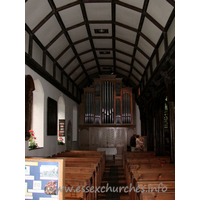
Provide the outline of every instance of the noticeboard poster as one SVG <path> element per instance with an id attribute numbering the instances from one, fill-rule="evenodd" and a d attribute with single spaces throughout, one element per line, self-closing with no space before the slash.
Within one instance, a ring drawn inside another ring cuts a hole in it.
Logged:
<path id="1" fill-rule="evenodd" d="M 59 194 L 58 190 L 59 186 L 59 162 L 43 161 L 27 161 L 26 159 L 25 164 L 25 199 L 42 200 L 59 200 Z"/>

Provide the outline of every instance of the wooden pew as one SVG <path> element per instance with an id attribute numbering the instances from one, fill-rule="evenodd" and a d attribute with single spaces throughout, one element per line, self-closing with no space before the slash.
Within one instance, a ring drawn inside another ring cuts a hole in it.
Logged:
<path id="1" fill-rule="evenodd" d="M 146 181 L 142 180 L 143 181 L 137 181 L 136 183 L 136 187 L 142 188 L 144 189 L 140 191 L 146 191 L 144 192 L 137 192 L 139 193 L 134 192 L 134 194 L 135 194 L 133 199 L 136 200 L 141 200 L 141 198 L 147 198 L 149 193 L 152 197 L 151 190 L 155 191 L 154 187 L 155 188 L 160 191 L 158 192 L 163 195 L 159 195 L 159 198 L 163 200 L 162 198 L 167 198 L 165 197 L 171 198 L 168 200 L 174 200 L 175 192 L 175 182 L 174 180 L 162 181 L 162 183 L 161 185 L 161 181 L 154 181 L 150 180 Z M 161 188 L 159 189 L 159 184 Z M 166 195 L 168 193 L 171 195 Z"/>
<path id="2" fill-rule="evenodd" d="M 131 185 L 135 187 L 136 187 L 135 183 L 138 181 L 142 180 L 146 180 L 151 182 L 152 181 L 159 180 L 157 181 L 166 180 L 175 180 L 175 168 L 145 168 L 143 169 L 137 169 L 139 170 L 132 169 L 130 172 L 128 177 L 127 178 L 127 184 L 128 186 Z M 170 174 L 170 175 L 167 179 L 165 174 Z M 147 174 L 149 175 L 146 175 Z"/>
<path id="3" fill-rule="evenodd" d="M 65 179 L 65 185 L 66 189 L 65 194 L 65 199 L 69 200 L 74 199 L 72 200 L 77 199 L 87 200 L 91 199 L 91 194 L 83 192 L 78 192 L 77 194 L 76 189 L 79 187 L 85 186 L 86 187 L 88 186 L 90 188 L 92 184 L 91 181 L 92 180 L 84 179 Z M 68 190 L 69 189 L 71 190 Z"/>
<path id="4" fill-rule="evenodd" d="M 170 162 L 170 158 L 168 157 L 162 156 L 164 157 L 160 156 L 158 157 L 154 157 L 148 158 L 144 157 L 136 158 L 131 158 L 131 159 L 129 158 L 125 160 L 125 165 L 124 169 L 125 173 L 125 178 L 126 176 L 127 182 L 128 182 L 130 174 L 130 166 L 133 165 L 137 165 L 154 164 L 159 164 L 157 165 L 162 164 L 164 166 L 165 163 L 169 164 Z"/>
<path id="5" fill-rule="evenodd" d="M 158 173 L 150 174 L 152 173 L 148 173 L 146 174 L 134 174 L 134 176 L 132 176 L 132 180 L 135 179 L 135 181 L 144 180 L 157 180 L 162 181 L 171 180 L 175 180 L 175 174 L 173 173 Z"/>
<path id="6" fill-rule="evenodd" d="M 66 179 L 68 179 L 72 176 L 74 177 L 71 179 L 79 179 L 81 175 L 82 178 L 85 175 L 92 175 L 92 183 L 93 183 L 92 185 L 94 188 L 98 186 L 98 178 L 99 177 L 95 176 L 95 172 L 94 168 L 90 168 L 76 167 L 65 167 L 65 175 Z M 93 194 L 96 195 L 96 197 L 94 196 L 93 195 L 93 199 L 97 198 L 97 196 L 97 194 Z M 88 185 L 84 185 L 85 187 Z"/>
<path id="7" fill-rule="evenodd" d="M 89 188 L 94 187 L 94 188 L 100 186 L 102 177 L 103 177 L 103 173 L 105 168 L 105 152 L 85 152 L 79 151 L 81 152 L 76 152 L 72 151 L 74 152 L 64 152 L 58 155 L 59 159 L 61 157 L 65 159 L 65 180 L 68 185 L 74 188 L 80 187 L 80 182 L 81 184 L 81 188 L 82 186 L 86 187 L 89 186 Z M 88 193 L 87 195 L 84 193 L 77 193 L 71 194 L 68 192 L 65 197 L 68 198 L 75 198 L 73 199 L 80 198 L 90 200 L 97 199 L 97 193 Z M 74 195 L 73 197 L 70 195 Z"/>
<path id="8" fill-rule="evenodd" d="M 158 194 L 155 192 L 142 192 L 138 193 L 133 191 L 129 193 L 130 197 L 131 200 L 138 200 L 145 199 L 143 200 L 156 199 L 167 199 L 171 200 L 171 199 L 175 200 L 175 165 L 173 164 L 169 164 L 171 159 L 167 156 L 155 156 L 155 154 L 150 154 L 146 152 L 131 152 L 127 152 L 123 154 L 123 164 L 125 172 L 128 187 L 129 186 L 131 186 L 135 188 L 140 187 L 142 187 L 147 190 L 151 187 L 158 187 L 158 184 L 161 183 L 168 188 L 167 192 L 163 193 L 163 192 Z"/>
<path id="9" fill-rule="evenodd" d="M 69 173 L 65 172 L 65 180 L 66 182 L 69 178 L 70 180 L 72 179 L 76 180 L 77 185 L 78 185 L 82 187 L 84 186 L 86 186 L 84 187 L 89 186 L 90 189 L 91 187 L 95 188 L 94 173 L 83 173 L 85 174 L 80 173 L 72 172 L 74 173 Z M 87 180 L 91 183 L 88 185 L 83 185 L 81 186 L 80 181 L 81 180 Z M 89 191 L 88 196 L 90 197 L 87 199 L 91 200 L 95 199 L 95 193 L 90 193 Z M 73 185 L 74 190 L 76 187 L 76 185 Z M 78 192 L 77 194 L 80 193 L 82 192 Z M 81 189 L 79 190 L 81 191 Z"/>
<path id="10" fill-rule="evenodd" d="M 100 165 L 99 167 L 101 171 L 101 181 L 103 177 L 103 173 L 105 169 L 105 152 L 88 151 L 69 151 L 71 152 L 66 152 L 62 153 L 59 155 L 57 156 L 60 157 L 74 157 L 89 158 L 96 158 L 94 159 L 99 158 L 100 160 Z"/>
<path id="11" fill-rule="evenodd" d="M 175 168 L 175 165 L 173 164 L 132 164 L 134 165 L 130 165 L 130 169 L 135 169 L 138 170 L 136 169 L 151 168 Z"/>
<path id="12" fill-rule="evenodd" d="M 102 179 L 103 169 L 102 165 L 100 165 L 100 162 L 98 158 L 86 158 L 88 159 L 82 158 L 67 157 L 63 157 L 65 158 L 65 163 L 68 163 L 66 164 L 71 163 L 76 164 L 77 167 L 84 166 L 81 164 L 85 163 L 83 164 L 94 164 L 96 167 L 95 166 L 96 170 L 96 175 L 98 178 L 98 182 L 97 180 L 98 185 L 96 186 L 100 185 Z"/>
<path id="13" fill-rule="evenodd" d="M 138 198 L 141 200 L 175 200 L 175 192 L 171 192 L 159 193 L 155 192 L 151 192 L 149 193 L 141 193 Z"/>

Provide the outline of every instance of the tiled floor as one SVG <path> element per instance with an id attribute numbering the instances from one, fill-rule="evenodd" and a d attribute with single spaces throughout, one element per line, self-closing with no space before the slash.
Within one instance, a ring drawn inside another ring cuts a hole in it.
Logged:
<path id="1" fill-rule="evenodd" d="M 98 196 L 98 200 L 129 200 L 129 198 L 128 193 L 124 193 L 124 191 L 122 188 L 121 192 L 119 192 L 120 188 L 125 187 L 126 187 L 126 182 L 123 168 L 122 161 L 123 160 L 116 160 L 115 162 L 111 161 L 107 161 L 106 163 L 105 170 L 101 186 L 103 187 L 103 186 L 106 188 L 102 188 L 102 191 L 105 191 L 107 188 L 107 192 L 99 193 Z M 113 187 L 115 187 L 114 190 L 116 191 L 118 187 L 118 192 L 111 192 L 111 188 L 113 191 Z M 105 186 L 110 186 L 108 187 Z"/>

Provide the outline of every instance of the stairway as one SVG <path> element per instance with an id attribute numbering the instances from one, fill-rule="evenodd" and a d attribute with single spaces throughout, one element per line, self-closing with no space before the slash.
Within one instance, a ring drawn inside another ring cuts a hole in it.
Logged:
<path id="1" fill-rule="evenodd" d="M 98 200 L 129 200 L 129 197 L 128 193 L 124 193 L 124 188 L 121 186 L 126 187 L 126 183 L 123 166 L 122 164 L 122 160 L 116 160 L 115 162 L 111 161 L 110 162 L 108 161 L 106 162 L 105 171 L 103 177 L 101 186 L 103 193 L 98 193 Z M 114 190 L 116 192 L 113 192 L 113 188 Z M 107 192 L 105 192 L 106 190 L 107 188 Z M 120 190 L 121 188 L 121 191 L 119 191 Z M 112 193 L 111 191 L 112 189 Z M 109 187 L 106 187 L 107 186 Z M 118 187 L 118 190 L 117 189 Z"/>

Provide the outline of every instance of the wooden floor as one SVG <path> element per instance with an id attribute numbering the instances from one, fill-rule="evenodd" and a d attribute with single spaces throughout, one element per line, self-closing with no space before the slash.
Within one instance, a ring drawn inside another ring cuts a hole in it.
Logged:
<path id="1" fill-rule="evenodd" d="M 115 162 L 111 161 L 107 161 L 106 164 L 102 182 L 101 187 L 105 186 L 105 188 L 108 183 L 110 185 L 108 186 L 112 188 L 115 187 L 115 188 L 118 187 L 119 188 L 123 186 L 126 187 L 126 182 L 123 168 L 122 164 L 122 160 L 116 160 Z M 120 192 L 111 192 L 109 188 L 108 192 L 102 193 L 98 193 L 98 200 L 129 200 L 129 198 L 128 193 L 124 193 L 124 189 Z M 103 191 L 106 191 L 104 190 L 106 189 L 102 188 Z"/>

